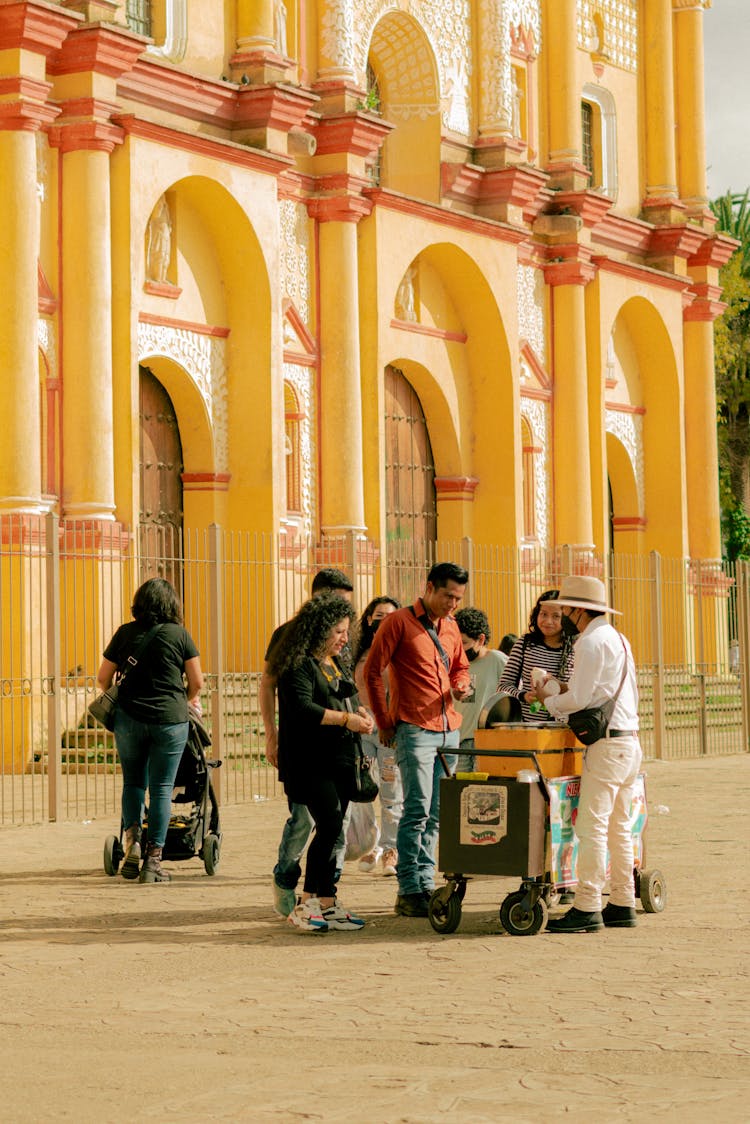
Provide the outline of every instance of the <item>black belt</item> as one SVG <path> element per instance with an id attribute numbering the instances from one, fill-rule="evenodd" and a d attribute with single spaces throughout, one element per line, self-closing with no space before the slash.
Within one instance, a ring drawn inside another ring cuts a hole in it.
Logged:
<path id="1" fill-rule="evenodd" d="M 605 736 L 607 738 L 614 738 L 630 736 L 637 736 L 638 732 L 637 730 L 627 730 L 613 729 L 609 728 Z"/>

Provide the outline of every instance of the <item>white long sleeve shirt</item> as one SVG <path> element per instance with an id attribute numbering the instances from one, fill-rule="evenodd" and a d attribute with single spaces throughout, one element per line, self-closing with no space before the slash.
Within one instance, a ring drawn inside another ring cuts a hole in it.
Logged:
<path id="1" fill-rule="evenodd" d="M 599 707 L 615 696 L 623 671 L 623 660 L 627 657 L 628 665 L 627 672 L 610 721 L 611 729 L 638 731 L 638 693 L 635 666 L 629 642 L 603 616 L 592 619 L 576 641 L 574 649 L 575 655 L 573 671 L 565 693 L 545 698 L 545 705 L 550 714 L 561 719 L 578 710 L 591 707 Z"/>

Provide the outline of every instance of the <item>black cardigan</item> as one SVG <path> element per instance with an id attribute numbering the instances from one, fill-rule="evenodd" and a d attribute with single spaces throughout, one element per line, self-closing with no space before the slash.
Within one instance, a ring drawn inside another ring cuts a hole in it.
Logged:
<path id="1" fill-rule="evenodd" d="M 341 726 L 321 725 L 324 709 L 344 710 L 344 698 L 351 699 L 354 710 L 358 704 L 355 684 L 345 676 L 339 680 L 338 689 L 326 679 L 317 661 L 307 656 L 300 666 L 282 675 L 278 684 L 279 730 L 279 774 L 289 798 L 298 803 L 305 803 L 305 797 L 311 786 L 322 779 L 336 779 L 352 764 L 357 737 Z"/>

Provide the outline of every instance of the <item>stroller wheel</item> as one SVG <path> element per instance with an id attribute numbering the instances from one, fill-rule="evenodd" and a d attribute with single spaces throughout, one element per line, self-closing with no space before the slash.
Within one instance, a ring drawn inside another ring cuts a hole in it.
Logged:
<path id="1" fill-rule="evenodd" d="M 205 838 L 202 850 L 202 856 L 206 873 L 210 876 L 215 874 L 220 861 L 221 844 L 220 837 L 215 834 L 209 833 Z"/>
<path id="2" fill-rule="evenodd" d="M 117 874 L 123 855 L 122 847 L 119 840 L 116 836 L 112 835 L 105 840 L 103 856 L 103 864 L 106 875 L 113 877 Z"/>

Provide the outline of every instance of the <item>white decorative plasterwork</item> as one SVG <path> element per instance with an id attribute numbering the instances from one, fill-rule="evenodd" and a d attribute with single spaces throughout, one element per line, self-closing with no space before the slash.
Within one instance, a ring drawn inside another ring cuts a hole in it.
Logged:
<path id="1" fill-rule="evenodd" d="M 321 54 L 330 63 L 318 75 L 323 79 L 351 75 L 362 89 L 366 89 L 366 69 L 373 32 L 380 20 L 390 12 L 411 15 L 429 44 L 437 62 L 439 84 L 438 99 L 443 125 L 463 135 L 470 135 L 472 58 L 471 53 L 472 31 L 470 0 L 383 0 L 325 0 L 325 9 L 321 21 Z M 402 119 L 409 110 L 425 115 L 431 109 L 418 99 L 398 99 L 394 114 Z M 414 65 L 414 56 L 405 50 L 400 63 L 402 74 L 400 83 L 403 88 L 404 77 Z"/>
<path id="2" fill-rule="evenodd" d="M 605 414 L 605 428 L 607 433 L 611 433 L 623 446 L 631 463 L 635 479 L 638 505 L 638 516 L 643 517 L 645 513 L 645 492 L 643 438 L 643 418 L 641 414 L 635 414 L 621 410 L 606 409 Z"/>
<path id="3" fill-rule="evenodd" d="M 280 258 L 282 295 L 289 298 L 308 327 L 310 323 L 310 239 L 308 215 L 304 205 L 289 199 L 282 199 L 279 204 L 280 224 Z"/>
<path id="4" fill-rule="evenodd" d="M 51 321 L 40 317 L 37 322 L 37 334 L 38 346 L 43 353 L 46 359 L 48 371 L 48 377 L 53 379 L 57 378 L 57 364 L 56 335 Z"/>
<path id="5" fill-rule="evenodd" d="M 512 129 L 514 100 L 511 57 L 511 31 L 520 28 L 531 33 L 534 50 L 538 56 L 541 46 L 541 19 L 538 0 L 481 0 L 479 7 L 483 65 L 481 71 L 481 108 L 480 133 L 487 135 L 510 133 Z"/>
<path id="6" fill-rule="evenodd" d="M 317 476 L 316 471 L 317 457 L 314 443 L 315 423 L 315 400 L 314 369 L 290 363 L 283 363 L 283 380 L 289 383 L 293 389 L 297 398 L 300 413 L 304 415 L 300 423 L 300 476 L 302 513 L 307 531 L 312 530 L 317 486 Z"/>
<path id="7" fill-rule="evenodd" d="M 517 295 L 519 336 L 530 344 L 539 360 L 544 363 L 547 355 L 545 309 L 545 288 L 543 275 L 540 270 L 529 266 L 517 265 Z"/>
<path id="8" fill-rule="evenodd" d="M 585 50 L 602 55 L 613 65 L 632 72 L 638 71 L 638 0 L 577 0 L 577 23 L 578 45 Z"/>
<path id="9" fill-rule="evenodd" d="M 522 415 L 526 420 L 531 430 L 533 442 L 539 452 L 535 453 L 535 470 L 534 474 L 535 494 L 535 516 L 536 534 L 539 545 L 546 548 L 549 544 L 550 508 L 549 473 L 549 437 L 550 415 L 549 404 L 541 400 L 529 398 L 522 398 Z"/>
<path id="10" fill-rule="evenodd" d="M 197 388 L 206 406 L 212 424 L 215 464 L 215 472 L 228 472 L 228 394 L 226 368 L 226 339 L 170 326 L 138 322 L 138 361 L 145 362 L 150 356 L 162 356 L 172 360 L 185 370 Z"/>

